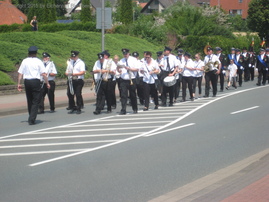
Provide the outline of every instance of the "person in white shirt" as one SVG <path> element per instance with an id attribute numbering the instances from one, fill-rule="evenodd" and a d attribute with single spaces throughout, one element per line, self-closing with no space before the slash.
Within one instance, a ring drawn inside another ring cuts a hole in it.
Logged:
<path id="1" fill-rule="evenodd" d="M 102 53 L 97 53 L 98 59 L 95 63 L 93 69 L 93 73 L 96 74 L 96 93 L 97 97 L 96 102 L 96 108 L 94 112 L 92 112 L 96 115 L 100 114 L 104 106 L 103 102 L 103 98 L 104 96 L 106 101 L 107 107 L 107 113 L 111 113 L 111 109 L 112 103 L 111 105 L 112 93 L 112 82 L 113 74 L 114 76 L 116 70 L 116 66 L 112 59 L 105 59 L 103 51 Z"/>
<path id="2" fill-rule="evenodd" d="M 49 84 L 50 84 L 50 89 L 48 89 L 46 85 L 44 85 L 43 77 L 42 76 L 41 83 L 41 98 L 39 106 L 39 114 L 43 114 L 44 112 L 45 107 L 44 106 L 44 102 L 46 94 L 48 95 L 48 97 L 50 108 L 50 113 L 56 112 L 55 111 L 55 85 L 55 81 L 54 81 L 57 74 L 57 71 L 54 63 L 50 59 L 51 57 L 49 53 L 45 52 L 42 53 L 44 66 L 45 66 Z"/>
<path id="3" fill-rule="evenodd" d="M 67 114 L 72 114 L 76 111 L 76 114 L 81 114 L 81 110 L 83 106 L 82 89 L 84 85 L 84 75 L 86 70 L 85 69 L 85 64 L 79 57 L 79 51 L 71 51 L 71 56 L 69 62 L 68 60 L 67 68 L 65 74 L 65 75 L 69 77 L 68 87 L 67 94 L 69 101 L 69 106 L 70 110 Z M 74 94 L 76 97 L 76 104 L 75 106 Z M 73 89 L 73 93 L 72 91 L 71 89 Z"/>
<path id="4" fill-rule="evenodd" d="M 210 85 L 210 81 L 213 89 L 213 97 L 216 97 L 217 91 L 217 75 L 220 73 L 221 63 L 217 56 L 213 54 L 213 49 L 212 47 L 208 47 L 207 50 L 207 56 L 205 56 L 204 60 L 205 66 L 209 66 L 209 71 L 205 71 L 205 93 L 204 97 L 209 97 Z"/>
<path id="5" fill-rule="evenodd" d="M 29 115 L 28 120 L 29 125 L 34 125 L 35 123 L 38 111 L 38 107 L 40 102 L 40 97 L 41 99 L 40 92 L 41 91 L 40 82 L 41 76 L 43 76 L 43 80 L 44 79 L 48 89 L 50 88 L 50 85 L 46 74 L 46 70 L 42 61 L 36 57 L 38 49 L 36 46 L 31 46 L 28 50 L 28 57 L 23 60 L 19 68 L 18 73 L 18 91 L 21 92 L 22 90 L 21 80 L 24 79 L 24 85 L 26 93 L 27 102 L 28 110 Z"/>
<path id="6" fill-rule="evenodd" d="M 195 70 L 194 63 L 191 58 L 191 56 L 190 54 L 186 52 L 184 55 L 185 63 L 182 68 L 182 98 L 181 102 L 185 102 L 186 100 L 186 89 L 188 84 L 189 93 L 191 102 L 192 101 L 194 101 L 193 94 L 193 82 L 194 72 Z"/>
<path id="7" fill-rule="evenodd" d="M 204 71 L 204 63 L 201 59 L 201 57 L 199 53 L 198 52 L 195 56 L 194 66 L 195 68 L 193 80 L 193 96 L 195 99 L 196 87 L 197 82 L 198 84 L 198 98 L 201 98 L 202 88 L 202 82 Z"/>
<path id="8" fill-rule="evenodd" d="M 181 86 L 182 82 L 182 73 L 180 72 L 180 68 L 178 68 L 178 70 L 175 76 L 176 76 L 176 82 L 174 90 L 174 103 L 176 103 L 179 96 Z M 182 49 L 178 49 L 178 56 L 175 57 L 178 59 L 179 63 L 179 67 L 182 66 L 184 66 L 185 62 L 184 55 L 184 50 Z"/>
<path id="9" fill-rule="evenodd" d="M 164 58 L 161 65 L 162 72 L 162 76 L 161 81 L 162 83 L 166 77 L 172 77 L 173 81 L 174 85 L 169 86 L 163 85 L 162 100 L 162 106 L 168 106 L 166 105 L 167 97 L 167 93 L 169 93 L 169 106 L 173 106 L 174 92 L 174 86 L 176 82 L 175 74 L 177 73 L 179 62 L 175 56 L 171 54 L 172 49 L 168 47 L 165 47 L 164 50 Z"/>
<path id="10" fill-rule="evenodd" d="M 227 90 L 231 87 L 230 86 L 232 82 L 232 86 L 236 89 L 237 88 L 236 83 L 237 71 L 237 67 L 234 63 L 234 61 L 232 58 L 230 61 L 230 64 L 227 69 L 229 70 L 229 78 L 228 83 L 226 88 Z"/>
<path id="11" fill-rule="evenodd" d="M 160 71 L 158 64 L 152 57 L 152 53 L 148 51 L 145 54 L 145 59 L 146 61 L 144 62 L 142 67 L 141 70 L 140 70 L 143 75 L 143 87 L 144 91 L 145 105 L 143 110 L 146 111 L 148 110 L 149 106 L 150 95 L 152 96 L 154 100 L 155 108 L 153 109 L 158 109 L 159 104 L 158 97 L 157 87 L 155 84 L 156 80 L 158 79 L 157 75 Z"/>
<path id="12" fill-rule="evenodd" d="M 137 66 L 137 59 L 131 56 L 130 57 L 129 49 L 122 49 L 122 52 L 124 57 L 118 62 L 117 66 L 117 70 L 120 74 L 120 82 L 121 98 L 121 102 L 122 108 L 120 112 L 120 115 L 124 115 L 126 114 L 126 110 L 128 98 L 128 92 L 129 90 L 129 94 L 133 111 L 134 114 L 136 114 L 138 109 L 137 108 L 136 84 L 136 75 L 139 70 Z"/>

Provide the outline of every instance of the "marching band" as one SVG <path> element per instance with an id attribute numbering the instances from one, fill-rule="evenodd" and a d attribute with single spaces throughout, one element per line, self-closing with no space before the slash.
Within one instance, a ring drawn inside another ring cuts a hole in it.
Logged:
<path id="1" fill-rule="evenodd" d="M 122 60 L 116 55 L 112 58 L 107 50 L 97 54 L 98 59 L 95 63 L 92 71 L 94 80 L 92 90 L 94 87 L 96 98 L 96 108 L 93 113 L 96 115 L 100 114 L 106 104 L 107 113 L 111 113 L 116 107 L 116 84 L 118 88 L 121 106 L 120 115 L 125 115 L 127 107 L 129 101 L 135 115 L 138 110 L 137 100 L 139 99 L 141 105 L 144 105 L 143 111 L 148 111 L 150 102 L 152 99 L 156 109 L 160 106 L 167 106 L 167 101 L 169 102 L 168 106 L 172 107 L 179 96 L 180 90 L 182 90 L 182 97 L 181 102 L 192 101 L 202 97 L 202 82 L 204 77 L 205 83 L 205 93 L 203 97 L 209 97 L 210 89 L 214 98 L 217 94 L 217 83 L 220 82 L 220 93 L 224 88 L 225 77 L 227 80 L 227 91 L 231 85 L 237 89 L 237 81 L 240 88 L 243 82 L 253 81 L 256 68 L 258 75 L 257 86 L 264 85 L 268 79 L 269 57 L 269 48 L 265 49 L 261 48 L 258 57 L 254 54 L 253 47 L 241 49 L 231 48 L 231 53 L 226 56 L 220 47 L 213 48 L 208 44 L 204 49 L 205 56 L 203 61 L 200 53 L 196 53 L 193 60 L 191 54 L 186 52 L 182 49 L 177 49 L 177 56 L 173 54 L 171 47 L 165 47 L 163 51 L 156 52 L 156 59 L 154 59 L 152 53 L 148 51 L 144 51 L 143 59 L 139 59 L 139 52 L 130 53 L 130 50 L 125 48 L 121 50 L 123 55 Z M 71 51 L 71 55 L 67 62 L 67 66 L 65 74 L 67 77 L 67 94 L 69 102 L 68 111 L 69 114 L 80 114 L 83 107 L 82 89 L 84 85 L 85 64 L 79 57 L 79 51 Z M 50 110 L 54 113 L 54 79 L 57 72 L 53 62 L 50 59 L 50 54 L 43 52 L 44 66 L 48 68 L 46 76 L 49 76 L 50 88 L 53 86 L 50 97 Z M 41 112 L 44 112 L 44 100 L 45 92 L 48 93 L 47 87 L 41 84 L 41 90 L 44 88 L 40 101 Z M 189 100 L 186 93 L 187 87 L 189 92 Z M 198 96 L 196 96 L 196 85 L 198 88 Z M 76 103 L 74 99 L 76 96 Z"/>

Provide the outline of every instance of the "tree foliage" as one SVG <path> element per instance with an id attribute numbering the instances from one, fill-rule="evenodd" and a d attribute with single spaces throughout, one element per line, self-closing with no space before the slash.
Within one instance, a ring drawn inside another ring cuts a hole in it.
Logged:
<path id="1" fill-rule="evenodd" d="M 132 0 L 121 0 L 120 3 L 120 15 L 121 13 L 120 21 L 124 24 L 131 24 L 133 21 L 133 11 Z"/>
<path id="2" fill-rule="evenodd" d="M 269 28 L 268 30 L 269 24 L 269 7 L 268 0 L 252 0 L 249 5 L 248 16 L 247 20 L 248 24 L 248 27 L 253 31 L 258 32 L 260 37 L 263 38 L 265 38 L 268 42 L 269 38 Z"/>
<path id="3" fill-rule="evenodd" d="M 83 23 L 88 22 L 92 20 L 91 11 L 91 4 L 90 0 L 82 0 L 82 7 L 81 12 L 80 19 Z"/>

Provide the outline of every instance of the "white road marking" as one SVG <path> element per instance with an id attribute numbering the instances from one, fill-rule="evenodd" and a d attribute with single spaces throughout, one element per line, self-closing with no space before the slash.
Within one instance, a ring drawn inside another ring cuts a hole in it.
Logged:
<path id="1" fill-rule="evenodd" d="M 57 143 L 53 143 L 37 144 L 20 145 L 14 145 L 0 146 L 0 149 L 14 148 L 37 147 L 55 146 L 57 146 L 71 145 L 86 144 L 90 144 L 103 143 L 107 143 L 121 140 L 119 139 L 115 139 L 111 140 L 106 140 L 90 141 L 73 142 Z"/>
<path id="2" fill-rule="evenodd" d="M 66 139 L 79 138 L 96 137 L 104 137 L 109 136 L 107 137 L 116 136 L 127 136 L 140 134 L 140 132 L 132 132 L 130 133 L 121 133 L 99 134 L 83 135 L 65 136 L 56 136 L 46 137 L 28 138 L 12 139 L 8 139 L 0 140 L 0 144 L 2 142 L 10 142 L 27 141 L 46 140 L 59 139 Z"/>
<path id="3" fill-rule="evenodd" d="M 231 114 L 231 115 L 243 112 L 247 111 L 258 108 L 260 106 L 256 106 L 252 107 L 241 110 L 229 113 Z"/>
<path id="4" fill-rule="evenodd" d="M 42 151 L 30 152 L 26 152 L 10 153 L 4 153 L 0 154 L 0 156 L 4 157 L 5 156 L 13 156 L 26 155 L 30 155 L 45 154 L 60 153 L 70 153 L 75 152 L 84 151 L 90 148 L 85 148 L 83 149 L 78 149 L 62 150 L 58 150 Z"/>
<path id="5" fill-rule="evenodd" d="M 144 136 L 146 137 L 153 136 L 159 134 L 167 132 L 174 130 L 175 130 L 187 127 L 195 125 L 195 123 L 192 123 L 184 125 L 169 129 L 160 131 L 158 132 L 147 135 Z"/>
<path id="6" fill-rule="evenodd" d="M 131 138 L 124 139 L 120 141 L 111 143 L 97 147 L 74 153 L 67 155 L 62 156 L 55 158 L 50 159 L 31 164 L 28 166 L 32 166 L 31 167 L 49 163 L 72 157 L 90 152 L 105 148 L 119 144 L 132 140 L 148 135 L 155 133 L 176 123 L 180 121 L 189 116 L 200 109 L 212 103 L 224 98 L 228 97 L 245 92 L 253 90 L 255 90 L 261 87 L 254 87 L 256 88 L 247 89 L 239 91 L 234 92 L 223 96 L 215 97 L 217 98 L 210 100 L 209 98 L 209 102 L 207 102 L 190 111 L 184 115 L 165 125 L 154 129 L 150 131 L 143 133 L 139 135 L 130 137 Z"/>

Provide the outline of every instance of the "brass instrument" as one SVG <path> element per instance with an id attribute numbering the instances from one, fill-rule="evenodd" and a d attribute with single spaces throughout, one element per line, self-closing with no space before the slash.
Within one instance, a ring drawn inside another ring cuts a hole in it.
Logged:
<path id="1" fill-rule="evenodd" d="M 71 66 L 70 61 L 71 60 L 67 60 L 67 64 L 68 68 L 67 67 L 68 71 L 68 78 L 69 86 L 70 94 L 73 95 L 74 95 L 73 82 L 72 81 L 73 75 L 72 77 L 73 70 L 74 69 L 69 66 Z M 70 74 L 72 75 L 69 75 Z"/>
<path id="2" fill-rule="evenodd" d="M 133 82 L 131 76 L 132 76 L 130 71 L 128 70 L 127 69 L 128 76 L 129 74 L 130 85 L 133 85 Z M 117 64 L 118 72 L 120 72 L 119 69 L 126 68 L 126 66 Z"/>
<path id="3" fill-rule="evenodd" d="M 209 42 L 204 48 L 204 52 L 206 56 L 207 54 L 207 50 L 208 48 L 212 48 L 209 44 Z"/>
<path id="4" fill-rule="evenodd" d="M 206 65 L 205 63 L 204 70 L 205 74 L 206 73 L 210 71 L 212 71 L 217 68 L 218 68 L 219 64 L 219 62 L 217 61 L 213 62 L 212 61 L 208 62 Z"/>
<path id="5" fill-rule="evenodd" d="M 108 78 L 109 72 L 111 68 L 113 60 L 112 59 L 108 59 L 106 66 L 107 73 L 106 71 L 105 76 L 103 80 L 106 81 L 108 81 Z"/>

